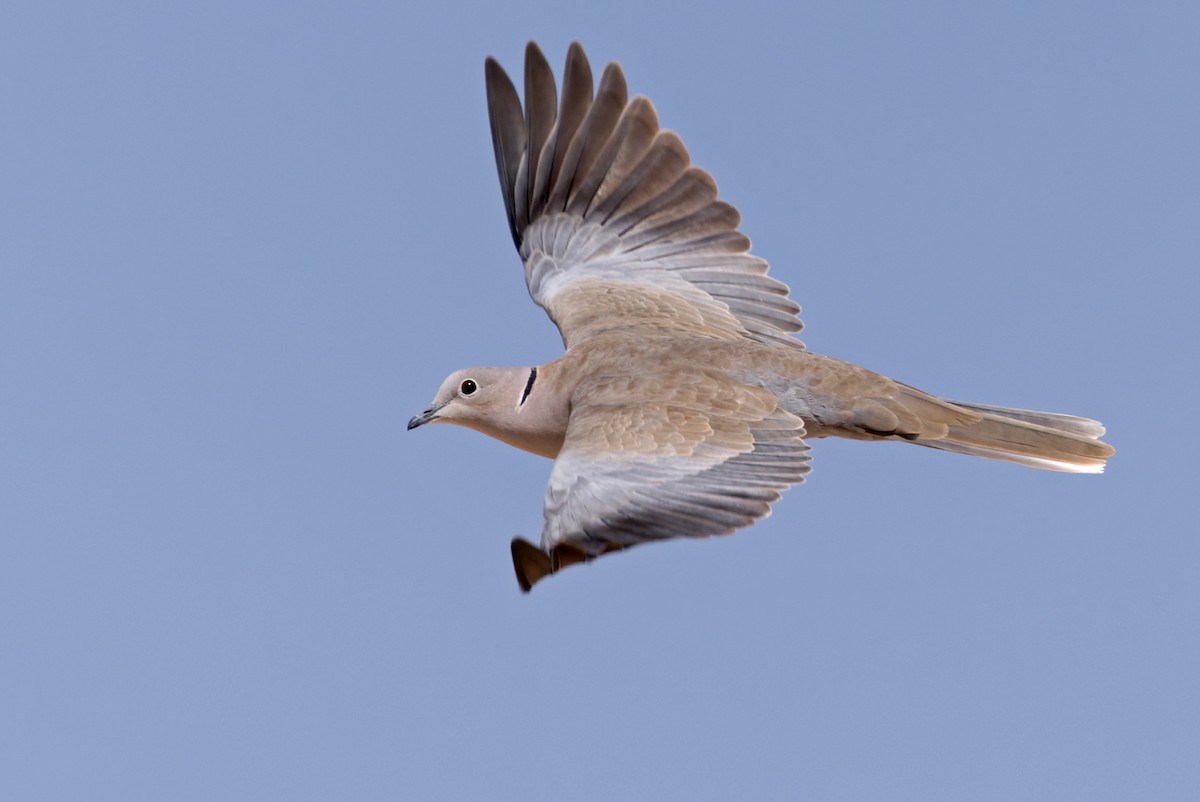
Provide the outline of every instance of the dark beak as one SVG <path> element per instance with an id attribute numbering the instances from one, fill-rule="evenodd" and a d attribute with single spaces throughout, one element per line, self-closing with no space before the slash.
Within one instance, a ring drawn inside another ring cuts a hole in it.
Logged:
<path id="1" fill-rule="evenodd" d="M 418 415 L 413 417 L 407 424 L 407 429 L 411 430 L 429 422 L 437 418 L 437 413 L 443 405 L 439 404 L 430 407 Z"/>

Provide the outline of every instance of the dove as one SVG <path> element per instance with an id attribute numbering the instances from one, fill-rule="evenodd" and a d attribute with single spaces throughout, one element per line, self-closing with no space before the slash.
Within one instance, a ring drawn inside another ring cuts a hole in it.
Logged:
<path id="1" fill-rule="evenodd" d="M 679 135 L 660 127 L 653 104 L 645 97 L 630 98 L 622 68 L 610 62 L 595 85 L 587 57 L 577 41 L 568 47 L 560 97 L 553 73 L 539 46 L 530 41 L 525 52 L 524 106 L 504 69 L 491 57 L 485 61 L 486 94 L 496 162 L 510 232 L 524 266 L 528 293 L 558 327 L 566 352 L 551 363 L 530 367 L 476 367 L 457 371 L 444 380 L 430 406 L 407 423 L 410 430 L 432 422 L 464 426 L 553 461 L 546 491 L 540 546 L 518 537 L 511 541 L 512 561 L 521 591 L 568 566 L 648 542 L 729 534 L 765 517 L 783 490 L 804 480 L 810 469 L 810 440 L 831 436 L 871 441 L 896 441 L 1055 471 L 1100 474 L 1114 449 L 1100 440 L 1106 428 L 1084 417 L 945 400 L 856 365 L 811 352 L 794 335 L 802 329 L 798 306 L 764 260 L 751 254 L 736 208 L 718 198 L 714 178 L 693 164 Z"/>

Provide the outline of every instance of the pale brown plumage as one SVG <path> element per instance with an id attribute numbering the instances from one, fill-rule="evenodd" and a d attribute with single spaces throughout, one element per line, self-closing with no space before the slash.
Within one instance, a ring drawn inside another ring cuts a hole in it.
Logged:
<path id="1" fill-rule="evenodd" d="M 430 408 L 409 423 L 410 429 L 430 421 L 456 422 L 556 461 L 547 487 L 541 548 L 515 538 L 511 548 L 521 589 L 566 566 L 651 540 L 730 533 L 767 514 L 782 490 L 803 480 L 810 468 L 807 438 L 834 436 L 872 440 L 889 439 L 1059 471 L 1100 472 L 1113 450 L 1098 439 L 1105 431 L 1096 421 L 1064 415 L 946 401 L 852 364 L 811 353 L 792 335 L 803 327 L 785 284 L 767 276 L 767 262 L 750 255 L 737 210 L 719 199 L 712 176 L 692 165 L 678 136 L 660 129 L 652 103 L 641 96 L 629 101 L 622 69 L 608 64 L 593 97 L 591 68 L 577 42 L 568 51 L 561 104 L 550 66 L 532 41 L 526 51 L 524 108 L 508 76 L 492 58 L 485 63 L 487 95 L 498 173 L 512 236 L 523 260 L 530 295 L 556 322 L 567 350 L 563 357 L 538 368 L 474 368 L 447 377 Z"/>

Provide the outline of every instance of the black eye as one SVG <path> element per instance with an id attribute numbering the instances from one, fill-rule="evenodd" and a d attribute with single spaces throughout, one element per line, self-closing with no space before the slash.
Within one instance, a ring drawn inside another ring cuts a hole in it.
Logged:
<path id="1" fill-rule="evenodd" d="M 470 395 L 477 391 L 477 385 L 475 381 L 471 379 L 465 379 L 460 386 L 460 390 L 463 395 Z"/>

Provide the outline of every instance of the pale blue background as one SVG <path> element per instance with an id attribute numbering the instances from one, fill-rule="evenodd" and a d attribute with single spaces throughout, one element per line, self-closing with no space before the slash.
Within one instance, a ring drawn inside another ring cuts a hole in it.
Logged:
<path id="1" fill-rule="evenodd" d="M 12 2 L 0 14 L 0 790 L 3 800 L 1195 799 L 1200 793 L 1200 529 L 1196 515 L 1197 269 L 1200 265 L 1200 14 L 1193 3 L 768 3 L 523 3 L 77 4 Z M 485 116 L 482 59 L 492 53 L 513 71 L 533 36 L 559 70 L 569 40 L 581 39 L 597 67 L 616 58 L 746 217 L 744 229 L 804 305 L 808 345 L 951 397 L 1092 415 L 1108 424 L 1118 453 L 1104 477 L 1057 475 L 892 444 L 817 442 L 811 481 L 787 494 L 771 519 L 733 538 L 649 547 L 562 574 L 522 597 L 510 571 L 508 539 L 538 535 L 547 462 L 450 426 L 404 432 L 450 370 L 473 364 L 536 364 L 560 354 L 556 331 L 528 299 L 504 221 Z"/>

